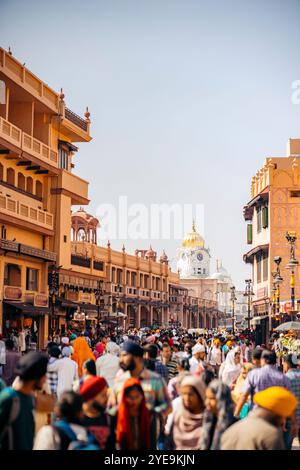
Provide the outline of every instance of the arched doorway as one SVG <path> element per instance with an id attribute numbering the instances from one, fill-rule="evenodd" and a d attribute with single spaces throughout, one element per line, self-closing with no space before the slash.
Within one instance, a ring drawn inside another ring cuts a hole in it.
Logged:
<path id="1" fill-rule="evenodd" d="M 140 327 L 142 328 L 151 326 L 150 325 L 150 313 L 147 307 L 143 306 L 141 308 L 141 312 Z"/>
<path id="2" fill-rule="evenodd" d="M 157 327 L 161 326 L 161 320 L 160 309 L 158 308 L 153 308 L 153 318 L 152 322 L 153 326 L 157 326 Z"/>
<path id="3" fill-rule="evenodd" d="M 127 312 L 128 318 L 129 328 L 133 328 L 137 327 L 137 319 L 136 310 L 134 306 L 132 305 L 128 305 L 127 308 Z"/>

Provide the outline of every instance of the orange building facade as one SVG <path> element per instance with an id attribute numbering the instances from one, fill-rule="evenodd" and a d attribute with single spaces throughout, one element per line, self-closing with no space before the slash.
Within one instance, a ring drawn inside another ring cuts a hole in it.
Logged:
<path id="1" fill-rule="evenodd" d="M 190 296 L 188 287 L 182 285 L 178 274 L 171 271 L 165 252 L 158 258 L 155 250 L 136 250 L 135 255 L 127 254 L 125 248 L 120 252 L 112 249 L 109 243 L 105 248 L 97 245 L 98 220 L 83 209 L 72 213 L 72 205 L 88 205 L 88 182 L 74 174 L 73 156 L 78 152 L 77 143 L 90 142 L 90 115 L 87 109 L 83 119 L 66 107 L 63 92 L 57 93 L 13 57 L 10 53 L 0 48 L 0 82 L 5 99 L 0 102 L 0 330 L 5 334 L 25 335 L 33 347 L 44 348 L 53 331 L 63 331 L 69 328 L 96 328 L 101 324 L 126 328 L 151 326 L 164 327 L 179 325 L 189 328 L 217 326 L 217 302 L 211 299 L 202 300 L 200 291 Z"/>
<path id="2" fill-rule="evenodd" d="M 289 311 L 291 295 L 290 272 L 286 268 L 290 258 L 290 247 L 285 235 L 289 231 L 295 231 L 298 236 L 295 249 L 295 256 L 299 260 L 300 253 L 299 245 L 300 227 L 300 168 L 299 164 L 300 150 L 300 139 L 290 139 L 287 146 L 287 157 L 277 157 L 267 158 L 263 166 L 252 179 L 251 188 L 251 200 L 244 208 L 244 218 L 248 222 L 247 231 L 247 241 L 251 248 L 244 256 L 244 262 L 252 264 L 253 296 L 253 323 L 260 329 L 263 338 L 267 337 L 270 329 L 280 321 L 290 319 Z M 274 261 L 275 256 L 281 258 L 279 269 L 282 279 L 278 292 L 274 284 L 274 275 L 277 267 Z M 295 298 L 300 300 L 300 283 L 299 273 L 296 268 Z M 280 315 L 274 309 L 276 303 L 279 293 Z"/>

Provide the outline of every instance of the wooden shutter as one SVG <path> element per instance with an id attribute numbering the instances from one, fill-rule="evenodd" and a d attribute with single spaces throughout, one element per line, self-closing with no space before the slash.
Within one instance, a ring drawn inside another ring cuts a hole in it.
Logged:
<path id="1" fill-rule="evenodd" d="M 247 227 L 247 244 L 252 244 L 253 240 L 252 233 L 252 224 L 248 224 Z"/>

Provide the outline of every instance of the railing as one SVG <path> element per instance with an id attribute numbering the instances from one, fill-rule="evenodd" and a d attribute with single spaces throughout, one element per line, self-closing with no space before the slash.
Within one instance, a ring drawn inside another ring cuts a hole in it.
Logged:
<path id="1" fill-rule="evenodd" d="M 38 225 L 53 230 L 53 215 L 46 211 L 41 210 L 35 207 L 25 203 L 17 200 L 11 197 L 0 195 L 0 208 L 2 213 L 9 215 L 14 216 L 25 221 L 38 224 Z"/>
<path id="2" fill-rule="evenodd" d="M 58 165 L 58 153 L 42 142 L 35 138 L 23 132 L 22 141 L 22 150 L 29 152 L 38 158 L 46 162 L 56 166 Z"/>
<path id="3" fill-rule="evenodd" d="M 86 132 L 88 131 L 88 127 L 87 122 L 75 113 L 69 109 L 67 108 L 65 108 L 65 118 L 72 122 L 72 123 L 76 125 L 80 128 Z"/>
<path id="4" fill-rule="evenodd" d="M 91 262 L 92 261 L 88 258 L 80 257 L 82 256 L 71 255 L 71 264 L 84 267 L 90 268 Z"/>
<path id="5" fill-rule="evenodd" d="M 0 135 L 9 142 L 17 146 L 17 147 L 21 147 L 21 143 L 22 131 L 17 127 L 13 125 L 13 124 L 1 117 L 0 118 Z"/>

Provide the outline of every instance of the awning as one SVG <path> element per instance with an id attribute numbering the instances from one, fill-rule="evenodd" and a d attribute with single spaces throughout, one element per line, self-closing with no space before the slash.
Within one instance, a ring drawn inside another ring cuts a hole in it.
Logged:
<path id="1" fill-rule="evenodd" d="M 269 248 L 269 244 L 265 244 L 263 245 L 259 245 L 256 247 L 250 250 L 250 251 L 243 255 L 243 258 L 244 262 L 249 263 L 247 262 L 252 262 L 254 255 L 261 251 L 266 252 L 267 252 Z"/>
<path id="2" fill-rule="evenodd" d="M 270 317 L 267 315 L 261 315 L 263 316 L 259 316 L 253 317 L 251 321 L 249 322 L 252 324 L 256 324 L 261 322 L 261 320 L 268 318 Z"/>
<path id="3" fill-rule="evenodd" d="M 19 312 L 16 313 L 35 316 L 39 316 L 50 313 L 50 308 L 48 307 L 37 307 L 27 303 L 19 302 L 3 301 L 4 305 L 7 305 L 14 308 Z"/>

